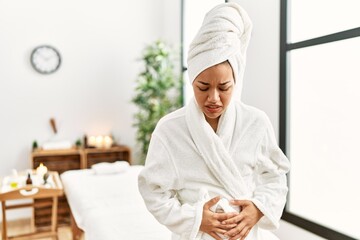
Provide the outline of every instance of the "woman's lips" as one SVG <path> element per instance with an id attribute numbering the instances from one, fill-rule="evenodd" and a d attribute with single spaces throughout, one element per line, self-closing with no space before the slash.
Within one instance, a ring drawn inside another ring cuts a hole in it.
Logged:
<path id="1" fill-rule="evenodd" d="M 211 113 L 216 113 L 221 111 L 222 107 L 217 105 L 208 105 L 210 106 L 205 106 L 206 110 Z"/>

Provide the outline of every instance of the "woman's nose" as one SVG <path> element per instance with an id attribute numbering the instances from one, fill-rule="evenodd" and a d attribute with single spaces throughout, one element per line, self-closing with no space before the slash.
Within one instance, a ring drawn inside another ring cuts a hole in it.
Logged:
<path id="1" fill-rule="evenodd" d="M 208 101 L 211 102 L 215 102 L 219 101 L 220 97 L 219 98 L 219 93 L 217 89 L 213 89 L 215 90 L 210 90 L 208 96 Z"/>

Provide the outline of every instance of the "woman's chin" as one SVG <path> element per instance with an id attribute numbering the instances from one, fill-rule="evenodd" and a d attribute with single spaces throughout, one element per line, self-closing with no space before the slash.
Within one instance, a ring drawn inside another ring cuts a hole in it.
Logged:
<path id="1" fill-rule="evenodd" d="M 213 113 L 205 112 L 205 115 L 207 119 L 214 120 L 218 119 L 221 115 L 221 113 Z"/>

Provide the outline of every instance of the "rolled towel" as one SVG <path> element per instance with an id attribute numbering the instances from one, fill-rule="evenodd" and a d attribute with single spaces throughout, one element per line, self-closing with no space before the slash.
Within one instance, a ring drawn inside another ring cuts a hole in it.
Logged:
<path id="1" fill-rule="evenodd" d="M 252 27 L 252 23 L 248 15 L 238 4 L 233 2 L 220 4 L 215 7 L 206 14 L 201 27 L 190 45 L 188 55 L 188 70 L 190 85 L 201 72 L 210 67 L 228 60 L 233 70 L 234 79 L 241 91 L 243 74 L 244 72 L 246 60 L 246 52 L 250 39 Z"/>
<path id="2" fill-rule="evenodd" d="M 69 141 L 60 141 L 56 142 L 47 142 L 42 145 L 42 148 L 45 150 L 55 150 L 68 149 L 72 148 L 72 143 Z"/>
<path id="3" fill-rule="evenodd" d="M 227 199 L 223 198 L 221 198 L 217 203 L 210 208 L 210 210 L 214 212 L 223 211 L 225 213 L 238 212 L 236 213 L 240 212 L 240 208 L 238 206 L 234 206 L 230 205 L 229 201 Z"/>
<path id="4" fill-rule="evenodd" d="M 98 175 L 109 174 L 121 173 L 126 172 L 129 168 L 130 166 L 128 162 L 126 161 L 117 161 L 112 163 L 104 162 L 95 164 L 90 167 L 94 170 L 94 173 Z"/>

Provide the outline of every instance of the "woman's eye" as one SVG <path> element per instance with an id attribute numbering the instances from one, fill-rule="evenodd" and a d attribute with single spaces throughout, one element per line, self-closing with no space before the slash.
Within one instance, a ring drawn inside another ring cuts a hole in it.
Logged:
<path id="1" fill-rule="evenodd" d="M 210 88 L 201 88 L 199 87 L 197 88 L 201 91 L 206 91 Z"/>
<path id="2" fill-rule="evenodd" d="M 220 91 L 227 91 L 231 88 L 229 87 L 225 88 L 219 88 Z"/>

